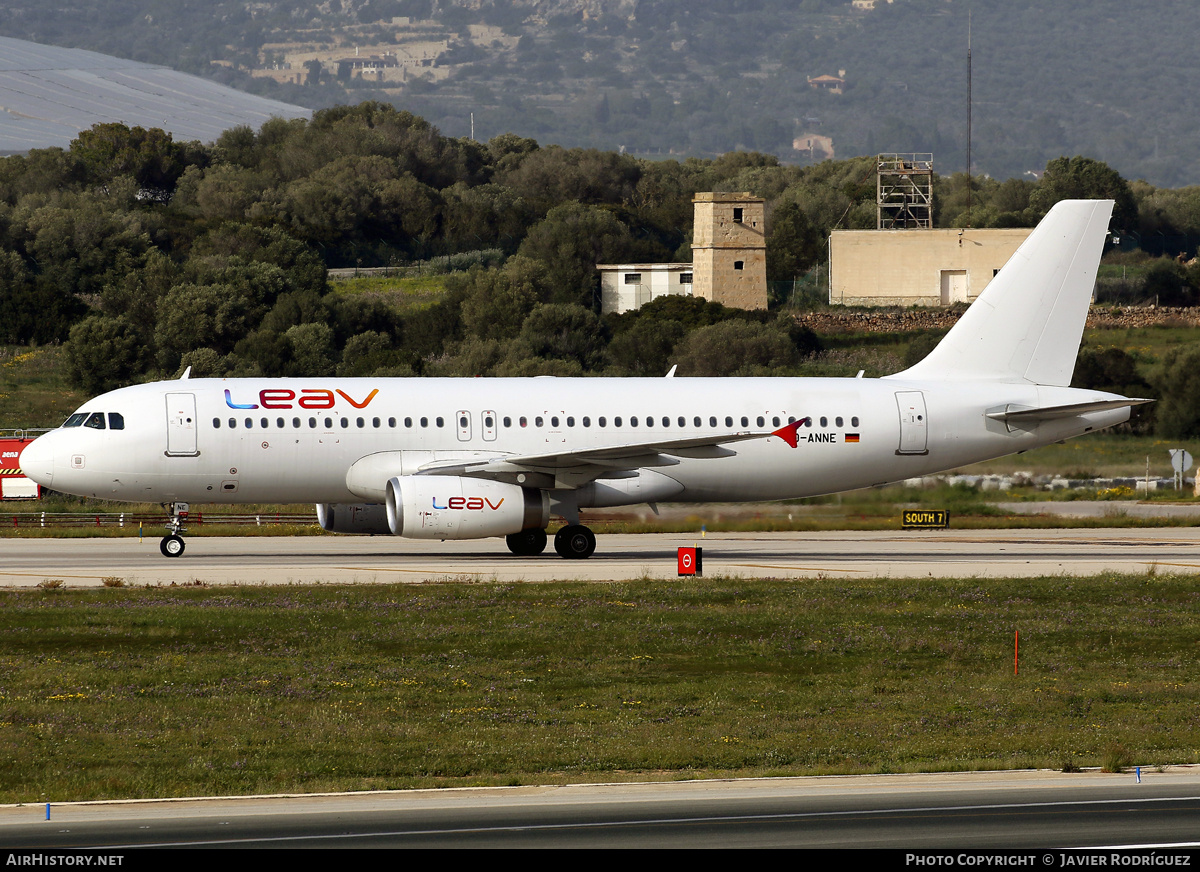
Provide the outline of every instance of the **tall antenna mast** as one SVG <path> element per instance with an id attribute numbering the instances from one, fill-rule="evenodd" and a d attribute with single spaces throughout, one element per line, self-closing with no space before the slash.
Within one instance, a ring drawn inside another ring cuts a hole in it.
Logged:
<path id="1" fill-rule="evenodd" d="M 966 165 L 968 206 L 967 215 L 967 227 L 971 227 L 972 191 L 972 64 L 971 39 L 971 8 L 968 12 L 967 76 L 968 96 L 967 103 L 967 161 Z"/>

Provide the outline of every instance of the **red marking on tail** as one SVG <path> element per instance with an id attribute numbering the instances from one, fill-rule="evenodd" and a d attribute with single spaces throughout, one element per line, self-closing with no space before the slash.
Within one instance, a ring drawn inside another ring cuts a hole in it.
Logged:
<path id="1" fill-rule="evenodd" d="M 804 418 L 788 424 L 774 431 L 771 435 L 777 436 L 782 439 L 793 448 L 798 447 L 798 430 L 810 420 L 809 418 Z"/>

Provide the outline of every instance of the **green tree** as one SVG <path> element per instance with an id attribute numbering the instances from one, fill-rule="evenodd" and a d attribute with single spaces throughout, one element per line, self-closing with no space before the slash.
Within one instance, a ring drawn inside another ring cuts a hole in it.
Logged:
<path id="1" fill-rule="evenodd" d="M 144 194 L 155 200 L 166 202 L 189 162 L 207 163 L 207 155 L 200 149 L 188 149 L 174 142 L 171 134 L 157 128 L 147 129 L 114 123 L 97 123 L 88 130 L 83 131 L 71 143 L 71 154 L 81 162 L 88 183 L 104 185 L 121 175 L 134 178 Z"/>
<path id="2" fill-rule="evenodd" d="M 704 377 L 778 375 L 798 365 L 801 357 L 786 331 L 776 324 L 767 324 L 736 320 L 729 320 L 693 331 L 678 347 L 675 356 L 680 375 Z"/>
<path id="3" fill-rule="evenodd" d="M 606 328 L 591 309 L 575 304 L 543 304 L 534 308 L 524 323 L 514 345 L 522 358 L 532 357 L 544 360 L 568 361 L 578 365 L 584 372 L 602 368 L 608 336 Z"/>
<path id="4" fill-rule="evenodd" d="M 1048 162 L 1042 179 L 1030 197 L 1030 209 L 1039 220 L 1054 204 L 1064 199 L 1114 199 L 1115 205 L 1112 222 L 1117 228 L 1132 228 L 1137 226 L 1137 208 L 1130 186 L 1118 173 L 1102 161 L 1080 156 L 1069 158 L 1063 156 Z"/>
<path id="5" fill-rule="evenodd" d="M 1156 432 L 1160 437 L 1175 439 L 1194 438 L 1200 436 L 1200 346 L 1190 344 L 1169 354 L 1156 381 L 1159 399 L 1156 410 Z"/>
<path id="6" fill-rule="evenodd" d="M 540 262 L 519 255 L 512 258 L 500 269 L 486 270 L 473 270 L 468 281 L 461 311 L 464 326 L 469 333 L 480 338 L 505 339 L 515 337 L 535 305 L 551 294 L 545 266 Z"/>
<path id="7" fill-rule="evenodd" d="M 822 236 L 814 229 L 805 212 L 794 202 L 784 202 L 775 209 L 771 221 L 771 228 L 767 241 L 767 281 L 791 281 L 803 275 L 824 257 L 824 242 Z"/>
<path id="8" fill-rule="evenodd" d="M 576 303 L 598 309 L 598 275 L 595 264 L 627 262 L 626 255 L 636 249 L 627 227 L 604 208 L 572 202 L 550 209 L 545 219 L 532 228 L 518 250 L 519 254 L 542 262 L 546 266 L 548 283 L 553 289 L 551 301 Z"/>
<path id="9" fill-rule="evenodd" d="M 139 334 L 126 319 L 93 313 L 71 328 L 69 339 L 64 349 L 67 377 L 72 384 L 90 394 L 96 394 L 129 384 L 145 371 L 147 351 Z"/>

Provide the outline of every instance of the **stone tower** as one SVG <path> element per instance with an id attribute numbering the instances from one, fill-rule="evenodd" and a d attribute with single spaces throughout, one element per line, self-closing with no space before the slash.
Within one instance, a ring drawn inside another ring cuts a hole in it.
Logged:
<path id="1" fill-rule="evenodd" d="M 750 309 L 765 309 L 767 305 L 764 220 L 764 200 L 745 193 L 702 192 L 694 196 L 693 261 L 693 295 L 731 307 Z"/>

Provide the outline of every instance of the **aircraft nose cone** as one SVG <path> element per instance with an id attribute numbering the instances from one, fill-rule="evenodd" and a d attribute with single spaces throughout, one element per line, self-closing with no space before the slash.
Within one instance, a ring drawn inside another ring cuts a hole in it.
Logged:
<path id="1" fill-rule="evenodd" d="M 22 473 L 44 488 L 52 486 L 54 453 L 50 440 L 46 435 L 37 439 L 21 451 L 20 462 Z"/>

